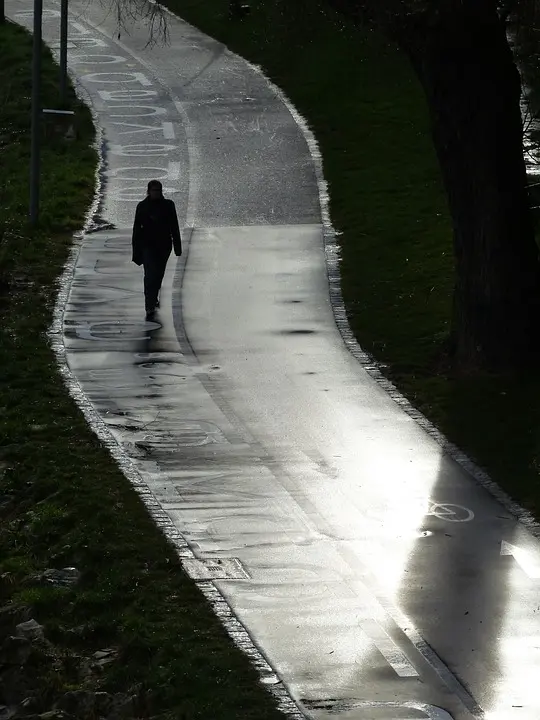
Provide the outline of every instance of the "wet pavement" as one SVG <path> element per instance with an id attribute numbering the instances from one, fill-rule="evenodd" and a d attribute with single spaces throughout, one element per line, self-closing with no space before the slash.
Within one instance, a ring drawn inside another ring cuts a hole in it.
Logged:
<path id="1" fill-rule="evenodd" d="M 264 681 L 280 695 L 284 712 L 296 714 L 284 687 L 306 717 L 387 720 L 492 718 L 530 720 L 540 718 L 540 696 L 534 685 L 540 674 L 540 549 L 535 526 L 520 523 L 428 434 L 349 351 L 337 327 L 330 300 L 318 177 L 306 138 L 289 109 L 257 70 L 181 21 L 170 19 L 171 46 L 148 49 L 143 27 L 116 39 L 114 20 L 103 8 L 71 1 L 69 62 L 102 125 L 105 159 L 100 217 L 115 228 L 87 234 L 82 241 L 66 296 L 63 330 L 68 383 L 99 435 L 113 440 L 111 447 L 161 527 L 177 545 L 188 573 L 198 582 L 234 637 L 259 665 Z M 151 177 L 160 178 L 181 216 L 185 254 L 169 265 L 156 322 L 145 322 L 140 269 L 130 263 L 130 229 L 135 206 Z M 54 47 L 59 31 L 59 3 L 47 0 L 43 35 Z M 32 19 L 30 1 L 6 0 L 9 16 L 29 27 Z"/>

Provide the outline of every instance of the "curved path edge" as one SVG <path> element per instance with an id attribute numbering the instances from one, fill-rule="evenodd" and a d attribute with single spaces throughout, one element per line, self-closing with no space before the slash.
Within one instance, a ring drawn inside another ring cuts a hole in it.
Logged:
<path id="1" fill-rule="evenodd" d="M 329 196 L 323 169 L 323 159 L 316 139 L 309 127 L 308 121 L 302 116 L 283 92 L 265 76 L 262 67 L 251 65 L 264 76 L 269 85 L 287 107 L 304 136 L 311 154 L 316 173 L 319 190 L 330 300 L 336 324 L 346 346 L 355 359 L 359 362 L 370 377 L 426 432 L 440 445 L 444 452 L 454 460 L 485 489 L 494 497 L 536 537 L 540 537 L 540 524 L 531 513 L 516 502 L 476 463 L 462 450 L 448 439 L 426 416 L 418 410 L 384 374 L 380 363 L 370 354 L 362 349 L 349 324 L 341 287 L 341 275 L 339 267 L 340 247 L 336 239 L 339 235 L 332 226 L 329 211 Z"/>
<path id="2" fill-rule="evenodd" d="M 179 558 L 197 560 L 195 555 L 182 535 L 157 500 L 131 458 L 111 432 L 99 413 L 83 390 L 75 374 L 69 366 L 64 335 L 64 316 L 81 248 L 86 235 L 105 229 L 112 229 L 112 225 L 104 221 L 101 215 L 102 203 L 104 195 L 104 172 L 107 154 L 103 138 L 103 129 L 89 93 L 85 89 L 74 72 L 68 69 L 70 79 L 78 97 L 90 109 L 96 134 L 93 145 L 98 155 L 98 162 L 95 173 L 94 199 L 86 214 L 83 226 L 73 237 L 74 242 L 58 282 L 59 288 L 53 312 L 53 318 L 48 333 L 49 342 L 55 354 L 61 377 L 70 395 L 81 411 L 91 429 L 107 449 L 118 466 L 140 497 L 159 530 L 165 535 L 178 554 Z M 306 716 L 297 706 L 283 681 L 237 617 L 225 597 L 213 581 L 197 582 L 197 586 L 222 624 L 235 645 L 245 653 L 259 674 L 260 680 L 277 700 L 279 709 L 291 720 L 303 720 Z"/>
<path id="3" fill-rule="evenodd" d="M 340 234 L 332 225 L 329 207 L 329 198 L 328 185 L 324 175 L 323 158 L 314 134 L 311 130 L 307 119 L 301 114 L 283 91 L 266 76 L 263 67 L 241 58 L 245 62 L 254 70 L 262 76 L 269 87 L 287 108 L 304 137 L 310 153 L 315 171 L 318 188 L 330 301 L 336 325 L 348 350 L 373 380 L 427 433 L 437 442 L 444 452 L 460 465 L 477 483 L 491 494 L 510 513 L 521 522 L 532 535 L 540 538 L 540 524 L 531 513 L 514 500 L 492 479 L 488 473 L 468 456 L 465 452 L 452 442 L 422 413 L 407 398 L 384 374 L 381 364 L 369 353 L 362 349 L 350 326 L 341 287 L 340 258 L 340 249 L 337 238 Z M 166 7 L 162 6 L 165 13 L 175 18 L 180 17 Z M 241 57 L 227 49 L 227 53 L 233 56 Z M 154 0 L 148 0 L 152 4 L 156 4 Z"/>
<path id="4" fill-rule="evenodd" d="M 98 163 L 96 168 L 94 198 L 87 212 L 83 226 L 73 237 L 73 244 L 58 282 L 59 287 L 48 334 L 48 339 L 56 357 L 60 374 L 69 394 L 75 402 L 92 430 L 107 449 L 112 457 L 138 494 L 156 524 L 176 550 L 181 559 L 197 559 L 182 535 L 157 501 L 132 460 L 109 430 L 100 415 L 84 392 L 76 376 L 69 367 L 64 339 L 64 315 L 84 237 L 88 234 L 113 227 L 102 220 L 100 213 L 104 185 L 103 172 L 106 162 L 106 151 L 103 141 L 103 130 L 89 94 L 82 85 L 73 71 L 69 69 L 70 79 L 79 99 L 83 101 L 91 113 L 96 134 L 93 145 L 98 155 Z M 306 717 L 299 709 L 284 684 L 245 628 L 235 615 L 231 607 L 214 582 L 197 582 L 197 586 L 207 600 L 234 643 L 246 654 L 259 674 L 260 680 L 277 699 L 279 708 L 290 720 L 300 720 Z"/>
<path id="5" fill-rule="evenodd" d="M 328 215 L 328 197 L 322 169 L 322 161 L 316 141 L 307 124 L 280 90 L 265 78 L 269 86 L 287 107 L 306 139 L 316 171 L 323 222 L 326 269 L 330 287 L 330 299 L 335 321 L 347 348 L 366 371 L 393 400 L 483 487 L 491 493 L 505 508 L 522 522 L 532 534 L 540 535 L 539 527 L 531 515 L 515 503 L 479 468 L 463 453 L 446 439 L 422 414 L 418 412 L 383 374 L 378 364 L 362 350 L 352 333 L 348 323 L 340 287 L 339 252 L 335 234 Z M 111 453 L 126 476 L 137 490 L 155 521 L 178 550 L 180 558 L 195 558 L 184 538 L 156 500 L 131 459 L 111 433 L 85 393 L 75 375 L 68 366 L 65 343 L 62 331 L 64 314 L 84 234 L 103 227 L 99 215 L 99 209 L 102 192 L 102 173 L 106 158 L 104 146 L 98 131 L 97 142 L 100 152 L 96 198 L 87 219 L 84 232 L 76 236 L 75 244 L 62 276 L 50 334 L 51 344 L 57 356 L 62 375 L 71 395 L 75 400 L 92 428 Z M 221 619 L 232 638 L 251 658 L 265 682 L 278 698 L 281 708 L 291 717 L 303 717 L 284 685 L 279 682 L 270 665 L 251 639 L 245 628 L 236 617 L 213 581 L 197 583 Z M 77 83 L 80 96 L 89 101 L 82 87 Z M 260 68 L 254 68 L 264 76 Z"/>

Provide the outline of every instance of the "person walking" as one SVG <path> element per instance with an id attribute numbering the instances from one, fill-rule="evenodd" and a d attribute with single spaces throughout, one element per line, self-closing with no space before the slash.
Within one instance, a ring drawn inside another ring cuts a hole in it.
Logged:
<path id="1" fill-rule="evenodd" d="M 132 261 L 139 266 L 144 265 L 144 287 L 146 319 L 150 321 L 154 317 L 156 308 L 160 306 L 159 295 L 167 263 L 173 247 L 176 257 L 182 254 L 181 238 L 175 204 L 172 200 L 166 199 L 163 195 L 162 183 L 157 180 L 151 180 L 148 184 L 146 198 L 137 204 L 135 215 L 132 238 Z"/>

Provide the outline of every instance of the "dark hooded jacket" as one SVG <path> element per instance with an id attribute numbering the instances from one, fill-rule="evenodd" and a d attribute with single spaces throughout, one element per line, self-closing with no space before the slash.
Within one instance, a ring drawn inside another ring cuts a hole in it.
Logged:
<path id="1" fill-rule="evenodd" d="M 174 201 L 163 197 L 156 199 L 146 198 L 137 205 L 132 236 L 133 262 L 139 265 L 143 262 L 144 256 L 147 251 L 168 255 L 174 247 L 175 255 L 180 256 L 182 251 L 179 225 Z"/>

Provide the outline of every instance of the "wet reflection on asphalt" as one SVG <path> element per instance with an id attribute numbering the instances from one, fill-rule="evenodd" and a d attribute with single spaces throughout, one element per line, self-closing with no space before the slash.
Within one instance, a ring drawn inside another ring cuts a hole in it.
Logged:
<path id="1" fill-rule="evenodd" d="M 540 717 L 540 699 L 533 684 L 540 671 L 540 611 L 537 599 L 540 565 L 538 541 L 480 486 L 376 383 L 347 350 L 337 330 L 329 297 L 316 173 L 304 136 L 286 107 L 257 71 L 181 21 L 171 20 L 171 47 L 146 49 L 144 29 L 136 28 L 120 42 L 114 38 L 114 21 L 102 9 L 71 2 L 70 64 L 104 125 L 107 159 L 101 217 L 115 228 L 86 235 L 76 265 L 64 317 L 65 344 L 70 371 L 144 481 L 138 488 L 160 525 L 177 544 L 187 572 L 197 581 L 234 637 L 257 662 L 269 687 L 285 686 L 303 714 L 315 718 L 394 720 Z M 170 263 L 155 323 L 144 320 L 140 270 L 130 263 L 130 227 L 135 206 L 150 176 L 160 178 L 183 219 L 185 254 L 177 265 Z M 58 3 L 51 0 L 45 9 L 44 36 L 50 43 L 58 39 Z M 7 0 L 9 15 L 29 27 L 32 18 L 29 0 Z M 227 602 L 272 666 L 267 667 L 229 610 Z M 281 696 L 283 706 L 292 717 L 295 710 Z"/>

